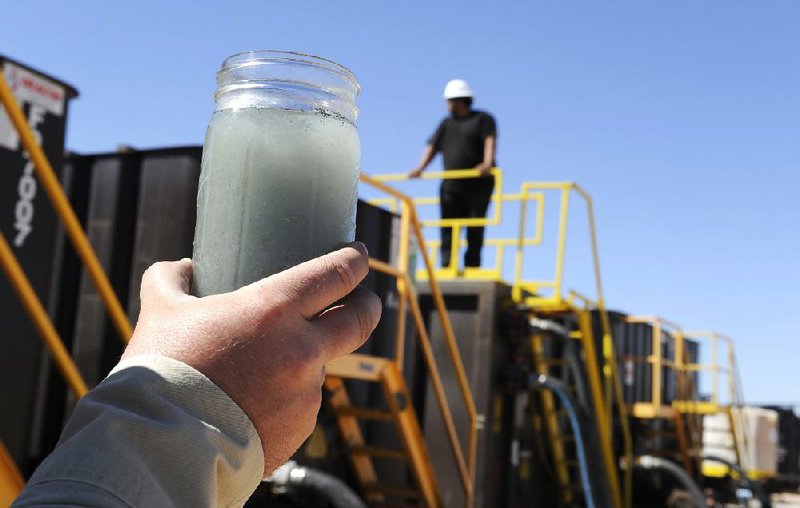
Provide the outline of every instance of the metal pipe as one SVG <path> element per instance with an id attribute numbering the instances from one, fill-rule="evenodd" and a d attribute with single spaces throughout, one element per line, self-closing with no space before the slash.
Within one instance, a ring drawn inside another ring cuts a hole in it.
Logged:
<path id="1" fill-rule="evenodd" d="M 533 381 L 534 386 L 547 389 L 557 395 L 567 413 L 575 439 L 575 443 L 577 451 L 579 468 L 586 506 L 588 508 L 595 508 L 594 496 L 592 491 L 585 449 L 585 445 L 583 437 L 575 408 L 572 402 L 567 389 L 563 382 L 551 379 L 544 375 L 533 376 Z"/>
<path id="2" fill-rule="evenodd" d="M 683 485 L 693 498 L 698 508 L 703 508 L 706 506 L 705 501 L 705 497 L 700 489 L 684 470 L 676 464 L 668 460 L 654 456 L 644 455 L 636 458 L 634 463 L 636 467 L 649 470 L 656 469 L 663 470 L 671 474 Z"/>

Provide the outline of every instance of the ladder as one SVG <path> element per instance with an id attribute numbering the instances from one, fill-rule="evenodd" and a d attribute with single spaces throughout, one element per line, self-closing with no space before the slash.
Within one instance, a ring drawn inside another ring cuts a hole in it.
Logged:
<path id="1" fill-rule="evenodd" d="M 345 441 L 349 457 L 362 495 L 371 506 L 381 506 L 390 499 L 415 506 L 421 501 L 428 508 L 442 507 L 439 490 L 417 416 L 411 403 L 411 399 L 403 377 L 396 363 L 389 359 L 366 355 L 352 354 L 327 363 L 325 386 L 329 393 L 329 403 L 336 417 L 338 427 Z M 387 403 L 388 411 L 371 408 L 352 406 L 347 390 L 345 380 L 374 382 L 381 384 Z M 394 422 L 402 443 L 402 449 L 393 449 L 371 446 L 366 441 L 359 422 L 370 421 Z M 409 467 L 414 486 L 380 484 L 374 462 L 375 458 L 403 461 Z"/>
<path id="2" fill-rule="evenodd" d="M 576 497 L 575 491 L 581 489 L 580 479 L 576 477 L 577 471 L 577 463 L 572 453 L 568 458 L 567 451 L 569 442 L 574 444 L 575 436 L 571 434 L 569 425 L 564 425 L 564 416 L 563 409 L 558 409 L 555 396 L 548 390 L 539 392 L 544 427 L 551 446 L 553 468 L 559 488 L 559 506 L 570 506 Z M 553 339 L 541 333 L 534 333 L 531 337 L 531 349 L 535 370 L 537 374 L 549 376 L 554 375 L 553 370 L 558 369 L 563 369 L 566 361 L 562 358 L 558 358 L 546 353 L 546 339 Z M 555 376 L 561 378 L 560 374 Z"/>
<path id="3" fill-rule="evenodd" d="M 572 331 L 567 331 L 563 338 L 534 331 L 531 336 L 531 352 L 536 373 L 559 379 L 566 384 L 572 398 L 581 400 L 575 406 L 582 421 L 581 430 L 592 476 L 590 480 L 595 500 L 602 506 L 622 506 L 613 447 L 611 440 L 611 417 L 606 408 L 611 407 L 611 401 L 604 398 L 607 393 L 600 380 L 600 369 L 596 354 L 590 312 L 572 309 L 567 312 L 555 313 L 571 325 Z M 559 489 L 559 506 L 578 506 L 586 494 L 583 490 L 577 459 L 576 439 L 569 424 L 565 410 L 549 390 L 538 393 L 541 401 L 543 423 L 552 448 L 553 468 Z M 568 353 L 572 346 L 576 346 L 574 364 L 578 372 L 570 372 Z"/>

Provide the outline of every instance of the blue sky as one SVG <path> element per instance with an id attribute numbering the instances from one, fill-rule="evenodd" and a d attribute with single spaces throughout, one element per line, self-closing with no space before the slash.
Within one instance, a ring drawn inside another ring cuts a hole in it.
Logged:
<path id="1" fill-rule="evenodd" d="M 798 401 L 800 345 L 796 315 L 800 309 L 800 242 L 797 235 L 800 210 L 796 197 L 800 176 L 800 4 L 794 0 L 745 1 L 715 0 L 634 1 L 364 2 L 185 2 L 11 2 L 4 6 L 0 51 L 75 84 L 82 96 L 72 104 L 67 144 L 77 152 L 107 151 L 122 143 L 141 148 L 200 143 L 212 108 L 213 76 L 224 57 L 245 49 L 287 49 L 327 56 L 353 69 L 362 84 L 360 128 L 364 171 L 378 173 L 406 170 L 416 163 L 424 142 L 444 112 L 441 90 L 448 78 L 469 79 L 477 93 L 476 106 L 493 112 L 499 123 L 499 163 L 506 171 L 509 189 L 527 180 L 574 180 L 587 188 L 595 201 L 606 298 L 610 306 L 633 313 L 659 314 L 690 329 L 715 329 L 735 337 L 746 396 L 753 401 Z M 570 236 L 567 281 L 571 287 L 591 292 L 585 241 Z M 547 268 L 543 261 L 529 270 Z M 509 235 L 510 226 L 495 233 Z"/>

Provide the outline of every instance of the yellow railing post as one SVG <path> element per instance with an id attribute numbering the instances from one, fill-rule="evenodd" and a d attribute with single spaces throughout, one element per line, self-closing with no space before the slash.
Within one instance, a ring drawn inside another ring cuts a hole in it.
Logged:
<path id="1" fill-rule="evenodd" d="M 563 188 L 561 194 L 561 198 L 559 224 L 557 244 L 556 263 L 554 292 L 553 297 L 556 301 L 562 301 L 562 296 L 564 261 L 566 242 L 566 234 L 570 193 L 568 188 Z"/>
<path id="2" fill-rule="evenodd" d="M 719 404 L 718 392 L 719 394 L 719 374 L 720 376 L 718 361 L 718 341 L 716 335 L 712 335 L 711 340 L 712 371 L 712 389 L 711 400 L 714 405 Z"/>
<path id="3" fill-rule="evenodd" d="M 399 371 L 403 372 L 405 345 L 406 323 L 406 301 L 405 296 L 408 289 L 405 281 L 398 278 L 396 282 L 396 286 L 398 295 L 397 310 L 397 324 L 395 338 L 395 358 Z M 410 224 L 410 214 L 408 210 L 408 204 L 404 201 L 401 202 L 400 235 L 400 244 L 398 250 L 398 270 L 403 273 L 408 273 L 408 262 L 410 254 L 409 238 Z"/>
<path id="4" fill-rule="evenodd" d="M 662 325 L 660 321 L 656 321 L 653 325 L 652 350 L 653 348 L 651 366 L 652 364 L 652 404 L 658 412 L 661 407 L 661 384 L 662 380 L 661 363 L 661 343 Z"/>
<path id="5" fill-rule="evenodd" d="M 525 227 L 527 211 L 527 199 L 522 199 L 520 205 L 520 215 L 518 233 L 518 240 L 515 253 L 514 282 L 512 287 L 513 297 L 515 301 L 520 301 L 522 297 L 521 288 L 518 283 L 523 278 L 523 259 L 524 249 Z M 522 193 L 524 197 L 528 197 L 528 190 L 523 188 Z"/>
<path id="6" fill-rule="evenodd" d="M 34 166 L 36 173 L 64 226 L 66 231 L 83 263 L 86 267 L 109 313 L 112 322 L 123 340 L 127 343 L 132 333 L 132 329 L 127 317 L 71 206 L 61 187 L 57 177 L 46 156 L 36 140 L 12 91 L 8 85 L 2 70 L 0 70 L 0 100 L 5 108 Z"/>

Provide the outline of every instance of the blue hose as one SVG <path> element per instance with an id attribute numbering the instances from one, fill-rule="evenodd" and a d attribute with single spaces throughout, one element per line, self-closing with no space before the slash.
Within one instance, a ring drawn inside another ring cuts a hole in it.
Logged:
<path id="1" fill-rule="evenodd" d="M 578 458 L 578 462 L 583 490 L 587 508 L 595 508 L 594 497 L 592 492 L 588 467 L 586 460 L 585 445 L 581 431 L 579 422 L 575 408 L 570 398 L 566 385 L 562 382 L 557 380 L 551 379 L 544 375 L 531 375 L 534 386 L 544 388 L 549 390 L 556 394 L 561 402 L 567 413 L 575 439 Z"/>

